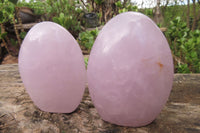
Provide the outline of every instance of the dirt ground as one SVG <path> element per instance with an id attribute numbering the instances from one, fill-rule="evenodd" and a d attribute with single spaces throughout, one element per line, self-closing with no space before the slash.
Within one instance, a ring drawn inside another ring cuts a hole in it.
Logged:
<path id="1" fill-rule="evenodd" d="M 3 59 L 1 63 L 2 64 L 14 64 L 18 63 L 18 58 L 10 55 L 6 55 Z"/>

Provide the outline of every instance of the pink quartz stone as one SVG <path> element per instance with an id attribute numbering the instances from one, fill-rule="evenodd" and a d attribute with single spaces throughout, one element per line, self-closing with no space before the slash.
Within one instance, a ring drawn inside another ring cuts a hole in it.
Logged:
<path id="1" fill-rule="evenodd" d="M 69 113 L 75 110 L 79 104 L 82 98 L 85 87 L 86 76 L 86 72 L 84 63 L 84 59 L 80 48 L 77 42 L 69 32 L 59 25 L 55 23 L 51 22 L 43 22 L 34 26 L 28 33 L 24 40 L 20 50 L 19 57 L 19 68 L 21 77 L 23 81 L 25 87 L 28 93 L 33 101 L 41 110 L 49 112 L 65 113 Z"/>
<path id="2" fill-rule="evenodd" d="M 99 34 L 95 42 L 90 55 L 87 72 L 89 89 L 93 102 L 98 112 L 103 120 L 119 125 L 137 127 L 146 125 L 150 123 L 158 116 L 166 102 L 172 89 L 173 77 L 173 62 L 171 52 L 169 46 L 165 37 L 158 27 L 154 23 L 151 19 L 141 13 L 127 12 L 128 13 L 123 13 L 115 17 L 107 23 Z"/>

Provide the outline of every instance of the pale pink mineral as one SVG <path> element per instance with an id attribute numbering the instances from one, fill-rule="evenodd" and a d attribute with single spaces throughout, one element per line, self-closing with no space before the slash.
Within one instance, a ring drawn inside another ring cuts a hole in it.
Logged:
<path id="1" fill-rule="evenodd" d="M 59 25 L 55 23 L 51 22 L 43 22 L 34 26 L 28 33 L 24 40 L 20 50 L 19 57 L 19 66 L 20 74 L 26 89 L 28 93 L 33 101 L 41 110 L 50 112 L 65 113 L 69 113 L 75 110 L 79 104 L 82 98 L 85 87 L 86 76 L 86 72 L 85 67 L 83 56 L 80 48 L 77 42 L 69 32 Z"/>
<path id="2" fill-rule="evenodd" d="M 173 77 L 173 62 L 171 52 L 169 46 L 165 37 L 158 27 L 154 23 L 150 18 L 140 13 L 129 12 L 127 13 L 123 13 L 115 17 L 107 23 L 99 34 L 93 46 L 89 60 L 87 74 L 88 78 L 89 90 L 94 104 L 98 112 L 103 120 L 119 125 L 137 127 L 146 125 L 150 123 L 158 116 L 166 102 L 172 89 Z"/>

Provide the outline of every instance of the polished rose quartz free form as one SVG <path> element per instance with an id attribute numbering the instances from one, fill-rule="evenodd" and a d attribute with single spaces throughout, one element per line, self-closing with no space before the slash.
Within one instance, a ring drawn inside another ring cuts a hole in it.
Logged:
<path id="1" fill-rule="evenodd" d="M 116 16 L 106 24 L 99 34 L 95 42 L 90 55 L 87 74 L 88 78 L 89 90 L 94 104 L 98 112 L 103 120 L 119 125 L 137 127 L 146 125 L 152 122 L 158 115 L 160 113 L 168 98 L 172 87 L 173 79 L 173 62 L 171 52 L 165 36 L 151 19 L 141 13 L 127 12 Z"/>
<path id="2" fill-rule="evenodd" d="M 79 104 L 82 98 L 83 93 L 85 88 L 86 74 L 85 66 L 83 56 L 80 48 L 77 42 L 69 32 L 59 25 L 55 23 L 51 22 L 43 22 L 36 25 L 29 31 L 24 40 L 20 50 L 19 57 L 19 66 L 20 74 L 26 89 L 28 93 L 33 101 L 41 110 L 50 112 L 65 113 L 69 113 L 75 110 Z"/>

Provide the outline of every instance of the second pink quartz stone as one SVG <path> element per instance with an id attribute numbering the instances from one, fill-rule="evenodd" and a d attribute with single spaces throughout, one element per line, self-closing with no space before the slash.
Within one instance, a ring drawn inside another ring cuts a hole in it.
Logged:
<path id="1" fill-rule="evenodd" d="M 154 23 L 150 18 L 142 14 L 133 12 L 126 13 L 123 13 L 115 17 L 107 23 L 99 34 L 95 42 L 91 52 L 88 64 L 88 69 L 87 73 L 88 77 L 89 90 L 94 104 L 98 112 L 103 120 L 119 125 L 137 127 L 146 125 L 150 123 L 158 116 L 166 102 L 172 89 L 173 77 L 173 62 L 171 52 L 169 46 L 165 37 L 158 27 Z"/>
<path id="2" fill-rule="evenodd" d="M 20 50 L 19 57 L 19 68 L 21 77 L 23 81 L 25 87 L 28 93 L 33 101 L 41 110 L 49 112 L 64 113 L 69 113 L 75 110 L 79 105 L 83 95 L 85 89 L 86 73 L 84 61 L 82 53 L 80 48 L 77 42 L 69 32 L 59 25 L 55 23 L 51 22 L 43 22 L 36 25 L 29 31 L 24 40 Z"/>

